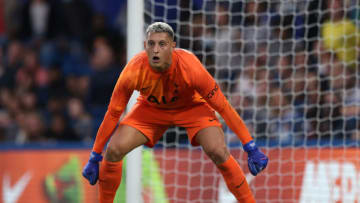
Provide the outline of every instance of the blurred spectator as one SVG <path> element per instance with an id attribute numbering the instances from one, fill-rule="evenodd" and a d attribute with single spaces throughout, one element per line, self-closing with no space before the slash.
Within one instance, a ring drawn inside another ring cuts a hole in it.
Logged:
<path id="1" fill-rule="evenodd" d="M 306 50 L 309 51 L 313 51 L 314 49 L 315 44 L 317 44 L 320 34 L 319 29 L 320 31 L 320 23 L 322 22 L 322 18 L 324 11 L 326 7 L 323 0 L 313 0 L 308 3 L 307 9 L 306 7 L 305 20 L 306 20 L 304 24 L 305 28 L 305 32 L 304 36 L 305 38 L 304 42 L 306 45 Z"/>
<path id="2" fill-rule="evenodd" d="M 317 126 L 316 126 L 318 130 L 317 135 L 321 136 L 321 138 L 327 138 L 331 137 L 336 138 L 345 138 L 344 136 L 348 135 L 350 131 L 353 131 L 355 126 L 355 120 L 342 115 L 345 103 L 345 99 L 349 99 L 350 92 L 353 92 L 350 94 L 356 93 L 354 84 L 357 84 L 353 74 L 354 73 L 351 68 L 345 68 L 346 66 L 337 59 L 336 55 L 333 55 L 331 62 L 325 68 L 322 72 L 321 79 L 322 77 L 321 86 L 321 95 L 318 108 L 313 110 L 317 110 L 316 115 L 317 113 Z M 357 102 L 351 102 L 353 106 Z M 313 111 L 312 114 L 316 114 Z"/>
<path id="3" fill-rule="evenodd" d="M 85 0 L 62 0 L 57 2 L 56 6 L 60 8 L 60 15 L 60 19 L 63 19 L 62 27 L 60 27 L 64 30 L 65 36 L 71 41 L 73 40 L 81 42 L 85 42 L 91 36 L 89 36 L 92 32 L 91 28 L 92 18 L 94 14 L 90 7 Z"/>
<path id="4" fill-rule="evenodd" d="M 54 116 L 59 115 L 65 116 L 66 114 L 66 106 L 67 98 L 65 95 L 61 94 L 57 95 L 54 95 L 50 97 L 45 108 L 43 110 L 44 117 L 46 118 L 46 124 L 49 129 L 49 127 L 50 125 Z M 60 139 L 61 141 L 61 138 Z"/>
<path id="5" fill-rule="evenodd" d="M 4 14 L 4 18 L 6 29 L 5 27 L 6 31 L 7 38 L 12 40 L 17 37 L 18 37 L 22 24 L 21 14 L 22 6 L 21 2 L 16 0 L 3 0 L 3 4 Z"/>
<path id="6" fill-rule="evenodd" d="M 24 53 L 23 49 L 23 45 L 18 41 L 9 41 L 7 49 L 4 55 L 3 62 L 1 68 L 2 68 L 0 76 L 0 87 L 3 88 L 7 88 L 11 89 L 15 87 L 16 74 L 19 68 L 22 66 Z"/>
<path id="7" fill-rule="evenodd" d="M 296 47 L 294 51 L 293 55 L 286 55 L 281 57 L 279 61 L 278 71 L 279 73 L 279 82 L 281 85 L 282 90 L 286 95 L 290 97 L 294 105 L 304 104 L 304 99 L 306 92 L 306 81 L 307 75 L 310 70 L 308 66 L 308 57 L 302 45 Z"/>
<path id="8" fill-rule="evenodd" d="M 115 54 L 115 60 L 119 62 L 121 64 L 125 64 L 126 62 L 126 58 L 124 58 L 126 51 L 126 42 L 122 33 L 115 29 L 109 26 L 108 25 L 104 15 L 97 13 L 92 18 L 92 31 L 87 45 L 90 50 L 91 50 L 93 41 L 97 39 L 95 38 L 102 37 L 110 41 L 111 45 L 114 50 Z"/>
<path id="9" fill-rule="evenodd" d="M 231 87 L 231 93 L 232 93 L 231 97 L 233 101 L 233 97 L 239 93 L 246 96 L 244 98 L 252 99 L 255 109 L 257 105 L 262 106 L 266 104 L 266 98 L 262 98 L 266 96 L 266 83 L 272 83 L 273 79 L 271 73 L 271 69 L 269 69 L 267 64 L 269 56 L 267 50 L 267 43 L 260 43 L 256 45 L 258 51 L 256 55 L 251 56 L 247 57 L 246 64 L 242 67 L 240 72 L 236 76 L 234 83 Z M 239 101 L 242 97 L 235 99 Z M 236 108 L 239 105 L 235 105 Z"/>
<path id="10" fill-rule="evenodd" d="M 254 58 L 244 67 L 243 67 L 240 73 L 236 79 L 236 83 L 234 86 L 232 93 L 233 93 L 230 100 L 233 106 L 239 110 L 249 108 L 253 110 L 259 106 L 257 105 L 262 106 L 266 104 L 266 97 L 265 99 L 267 88 L 266 90 L 267 83 L 270 83 L 269 73 L 268 69 L 264 66 L 259 66 Z M 244 98 L 247 100 L 246 105 L 242 104 Z M 247 106 L 247 105 L 251 105 L 252 106 Z"/>
<path id="11" fill-rule="evenodd" d="M 360 24 L 360 9 L 358 0 L 349 0 L 348 3 L 349 11 L 348 9 L 349 13 L 348 11 L 350 18 L 351 19 L 352 19 L 359 28 Z"/>
<path id="12" fill-rule="evenodd" d="M 90 142 L 91 140 L 91 135 L 93 135 L 93 132 L 97 130 L 98 129 L 94 129 L 92 123 L 92 119 L 90 115 L 86 110 L 81 100 L 77 98 L 70 98 L 67 103 L 67 112 L 69 116 L 69 120 L 70 126 L 74 131 L 76 135 L 76 137 L 86 142 Z"/>
<path id="13" fill-rule="evenodd" d="M 50 97 L 58 95 L 65 95 L 67 92 L 65 82 L 65 78 L 63 73 L 58 65 L 54 65 L 48 68 L 48 81 L 49 97 Z"/>
<path id="14" fill-rule="evenodd" d="M 8 112 L 4 110 L 1 110 L 0 113 L 0 142 L 10 142 L 15 140 L 16 135 L 17 131 L 17 127 L 15 122 L 14 120 Z"/>
<path id="15" fill-rule="evenodd" d="M 39 65 L 38 56 L 36 51 L 32 49 L 26 49 L 24 56 L 24 62 L 22 66 L 18 70 L 16 74 L 16 87 L 15 91 L 17 92 L 30 91 L 34 91 L 39 100 L 39 104 L 43 105 L 46 104 L 48 97 L 48 88 L 47 90 L 48 82 L 48 71 Z"/>
<path id="16" fill-rule="evenodd" d="M 277 16 L 272 18 L 271 21 L 271 27 L 272 25 L 271 34 L 271 39 L 269 43 L 268 41 L 269 50 L 269 54 L 270 56 L 268 65 L 273 68 L 277 63 L 279 59 L 279 57 L 281 57 L 285 55 L 293 54 L 294 48 L 295 50 L 296 43 L 295 39 L 293 37 L 294 31 L 293 24 L 294 16 L 292 15 L 279 15 Z"/>
<path id="17" fill-rule="evenodd" d="M 216 53 L 214 58 L 215 62 L 215 69 L 216 67 L 215 77 L 218 81 L 222 90 L 226 93 L 229 92 L 233 81 L 240 70 L 240 65 L 242 60 L 241 53 L 241 39 L 240 41 L 241 34 L 239 28 L 231 25 L 230 17 L 231 3 L 218 3 L 215 8 L 215 29 L 211 30 L 212 31 L 208 37 L 214 39 L 213 49 Z"/>
<path id="18" fill-rule="evenodd" d="M 244 64 L 246 64 L 249 57 L 250 58 L 258 52 L 257 48 L 262 47 L 257 44 L 263 44 L 267 42 L 272 39 L 271 33 L 270 20 L 270 14 L 268 8 L 268 2 L 264 1 L 248 1 L 245 5 L 245 9 L 243 25 L 241 28 L 241 38 L 243 45 L 243 51 L 245 59 Z"/>
<path id="19" fill-rule="evenodd" d="M 30 111 L 38 108 L 38 98 L 34 92 L 26 91 L 28 92 L 21 92 L 18 94 L 16 96 L 19 101 L 19 108 L 23 111 Z"/>
<path id="20" fill-rule="evenodd" d="M 116 62 L 114 56 L 114 52 L 111 47 L 108 40 L 102 37 L 95 38 L 93 45 L 93 50 L 90 61 L 92 70 L 91 80 L 90 95 L 90 100 L 93 105 L 99 105 L 103 106 L 108 104 L 110 98 L 113 90 L 113 88 L 122 69 Z"/>
<path id="21" fill-rule="evenodd" d="M 72 97 L 78 97 L 85 101 L 86 100 L 88 95 L 90 82 L 91 82 L 89 76 L 87 75 L 68 75 L 66 78 L 66 87 L 68 91 L 68 95 Z"/>
<path id="22" fill-rule="evenodd" d="M 341 108 L 341 100 L 340 95 L 336 94 L 335 92 L 327 91 L 322 94 L 322 98 L 320 103 L 321 107 L 320 109 L 320 113 L 317 118 L 318 120 L 319 118 L 318 135 L 319 135 L 321 139 L 338 138 L 342 138 L 342 128 L 341 130 L 342 121 L 340 116 L 341 114 L 340 110 Z"/>
<path id="23" fill-rule="evenodd" d="M 317 71 L 309 71 L 306 76 L 305 91 L 303 106 L 298 105 L 297 109 L 299 113 L 303 116 L 303 119 L 306 119 L 307 124 L 306 135 L 308 138 L 312 138 L 319 134 L 318 129 L 319 131 L 318 123 L 319 125 L 320 119 L 320 111 L 321 107 L 320 105 L 322 96 L 321 87 L 321 83 L 319 79 L 318 78 L 320 77 Z"/>
<path id="24" fill-rule="evenodd" d="M 266 120 L 266 129 L 265 134 L 271 139 L 279 140 L 282 143 L 292 143 L 295 141 L 299 141 L 303 140 L 306 133 L 305 122 L 302 115 L 291 105 L 291 100 L 283 94 L 280 88 L 275 87 L 271 87 L 269 93 L 270 96 L 268 108 L 266 108 L 266 116 L 261 119 Z"/>
<path id="25" fill-rule="evenodd" d="M 66 97 L 63 95 L 54 95 L 54 96 L 49 98 L 46 108 L 46 111 L 51 115 L 59 114 L 64 113 L 64 112 L 66 108 Z"/>
<path id="26" fill-rule="evenodd" d="M 51 120 L 50 125 L 46 133 L 46 137 L 51 140 L 58 141 L 79 141 L 80 139 L 68 125 L 66 118 L 61 114 L 56 114 L 52 116 Z"/>
<path id="27" fill-rule="evenodd" d="M 37 111 L 31 111 L 23 114 L 19 114 L 18 121 L 22 130 L 21 131 L 16 137 L 16 141 L 18 144 L 22 144 L 34 142 L 44 142 L 47 140 L 46 137 L 46 126 L 44 122 L 43 118 L 39 112 Z"/>
<path id="28" fill-rule="evenodd" d="M 198 57 L 200 61 L 205 64 L 208 70 L 213 76 L 214 72 L 213 61 L 212 57 L 206 55 L 211 55 L 210 50 L 212 45 L 210 41 L 210 44 L 206 35 L 206 31 L 207 29 L 205 25 L 206 23 L 206 16 L 201 13 L 194 13 L 191 17 L 192 20 L 191 23 L 186 23 L 182 24 L 177 39 L 177 45 L 181 48 L 192 50 L 193 53 Z"/>
<path id="29" fill-rule="evenodd" d="M 14 116 L 21 111 L 19 102 L 16 97 L 13 91 L 10 90 L 6 88 L 4 88 L 0 90 L 0 97 L 1 105 L 2 109 L 7 110 L 9 114 Z"/>
<path id="30" fill-rule="evenodd" d="M 270 87 L 269 70 L 264 66 L 256 66 L 256 62 L 253 57 L 253 60 L 248 62 L 247 66 L 243 68 L 241 73 L 237 79 L 237 83 L 233 90 L 230 101 L 234 107 L 239 113 L 249 128 L 251 133 L 252 131 L 257 138 L 266 137 L 266 125 L 267 121 L 263 119 L 266 118 L 266 105 L 269 100 L 267 92 L 269 91 L 268 87 Z M 233 135 L 232 131 L 229 135 Z M 227 133 L 229 134 L 229 129 Z"/>
<path id="31" fill-rule="evenodd" d="M 90 59 L 90 63 L 92 71 L 90 78 L 89 100 L 90 102 L 91 113 L 95 120 L 95 126 L 99 126 L 105 114 L 109 100 L 112 94 L 113 89 L 123 67 L 116 63 L 114 56 L 114 52 L 107 39 L 103 37 L 97 37 L 93 43 L 93 51 Z M 79 81 L 74 81 L 74 85 L 78 85 Z"/>
<path id="32" fill-rule="evenodd" d="M 329 50 L 335 53 L 338 59 L 342 62 L 351 67 L 356 68 L 359 56 L 360 40 L 360 32 L 355 23 L 346 17 L 346 3 L 342 0 L 327 0 L 327 14 L 326 19 L 322 26 L 321 31 L 322 40 L 320 44 L 320 48 Z"/>
<path id="33" fill-rule="evenodd" d="M 53 38 L 62 31 L 62 24 L 60 24 L 61 19 L 61 15 L 58 15 L 56 5 L 50 0 L 30 0 L 25 2 L 22 8 L 21 14 L 22 18 L 20 34 L 23 39 L 28 40 L 32 40 Z"/>
<path id="34" fill-rule="evenodd" d="M 338 130 L 342 131 L 338 133 L 343 136 L 352 137 L 356 139 L 360 139 L 357 137 L 358 133 L 357 131 L 358 129 L 360 121 L 359 117 L 360 115 L 360 90 L 358 81 L 356 77 L 357 76 L 356 71 L 352 68 L 344 65 L 339 61 L 332 66 L 332 68 L 329 73 L 329 77 L 330 89 L 334 95 L 341 103 L 338 109 L 338 118 L 332 118 L 338 122 L 338 126 L 336 126 Z"/>
<path id="35" fill-rule="evenodd" d="M 310 21 L 306 22 L 306 11 L 310 12 L 314 9 L 314 5 L 309 5 L 315 1 L 313 0 L 311 1 L 284 1 L 274 2 L 273 5 L 272 12 L 277 14 L 281 16 L 281 18 L 288 19 L 286 20 L 291 19 L 291 25 L 288 25 L 293 28 L 293 33 L 291 37 L 295 40 L 303 39 L 305 35 L 305 31 L 309 22 Z"/>

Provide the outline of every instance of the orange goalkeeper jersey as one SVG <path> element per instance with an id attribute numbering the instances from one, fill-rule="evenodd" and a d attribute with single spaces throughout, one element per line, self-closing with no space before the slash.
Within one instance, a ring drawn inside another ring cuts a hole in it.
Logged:
<path id="1" fill-rule="evenodd" d="M 145 51 L 138 54 L 128 63 L 120 75 L 115 87 L 106 113 L 103 121 L 98 131 L 93 149 L 96 152 L 101 153 L 106 143 L 116 126 L 134 90 L 138 90 L 140 94 L 137 101 L 153 106 L 154 108 L 167 109 L 173 109 L 189 107 L 197 104 L 206 102 L 223 117 L 226 123 L 238 136 L 244 145 L 252 139 L 244 123 L 237 113 L 231 106 L 212 77 L 203 66 L 196 56 L 190 52 L 182 49 L 174 49 L 172 56 L 172 65 L 164 72 L 156 72 L 150 67 L 147 56 Z"/>

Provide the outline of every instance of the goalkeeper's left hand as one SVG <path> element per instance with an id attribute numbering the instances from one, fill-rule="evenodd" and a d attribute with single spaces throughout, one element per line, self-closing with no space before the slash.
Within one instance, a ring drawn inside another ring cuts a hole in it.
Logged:
<path id="1" fill-rule="evenodd" d="M 268 161 L 268 157 L 258 149 L 254 141 L 251 141 L 249 142 L 243 146 L 244 152 L 245 150 L 248 154 L 248 166 L 251 173 L 251 174 L 255 176 L 264 169 L 266 168 Z"/>

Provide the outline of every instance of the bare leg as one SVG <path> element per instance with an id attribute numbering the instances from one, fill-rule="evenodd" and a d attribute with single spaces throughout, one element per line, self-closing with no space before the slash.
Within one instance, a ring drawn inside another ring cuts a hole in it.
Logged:
<path id="1" fill-rule="evenodd" d="M 146 143 L 148 140 L 141 132 L 134 128 L 130 126 L 126 125 L 120 125 L 115 131 L 113 135 L 110 140 L 105 153 L 105 159 L 108 161 L 113 162 L 117 162 L 123 159 L 124 156 L 129 152 L 135 148 Z"/>
<path id="2" fill-rule="evenodd" d="M 224 134 L 221 128 L 217 127 L 209 127 L 203 129 L 198 132 L 195 138 L 197 142 L 201 145 L 204 151 L 209 157 L 216 165 L 223 163 L 227 160 L 230 154 L 224 140 Z"/>

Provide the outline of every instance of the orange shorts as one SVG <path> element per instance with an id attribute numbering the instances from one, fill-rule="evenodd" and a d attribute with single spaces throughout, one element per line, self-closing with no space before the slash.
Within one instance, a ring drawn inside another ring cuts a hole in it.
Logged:
<path id="1" fill-rule="evenodd" d="M 198 146 L 194 138 L 198 131 L 207 127 L 214 126 L 221 127 L 221 124 L 217 118 L 214 111 L 208 104 L 204 103 L 199 104 L 194 106 L 180 109 L 160 109 L 138 102 L 133 107 L 129 113 L 124 117 L 120 123 L 120 125 L 127 125 L 131 126 L 135 128 L 141 132 L 147 137 L 149 141 L 145 145 L 149 147 L 153 147 L 162 136 L 167 129 L 172 126 L 177 126 L 186 128 L 186 129 L 190 143 L 194 146 Z"/>

